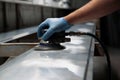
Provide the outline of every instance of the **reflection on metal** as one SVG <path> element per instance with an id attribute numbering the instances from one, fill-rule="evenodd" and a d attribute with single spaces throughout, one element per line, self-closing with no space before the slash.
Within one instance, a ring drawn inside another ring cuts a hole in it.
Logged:
<path id="1" fill-rule="evenodd" d="M 37 51 L 32 48 L 31 50 L 27 51 L 19 56 L 7 62 L 1 66 L 0 67 L 0 79 L 3 80 L 40 80 L 40 79 L 45 80 L 86 80 L 85 76 L 86 78 L 87 76 L 88 80 L 92 80 L 92 76 L 91 75 L 88 79 L 88 70 L 90 75 L 92 72 L 91 68 L 89 68 L 89 64 L 93 63 L 91 59 L 93 55 L 93 47 L 94 49 L 93 43 L 94 45 L 92 38 L 87 36 L 83 36 L 79 37 L 75 36 L 70 37 L 71 38 L 71 42 L 62 43 L 63 46 L 65 46 L 65 49 L 61 50 L 42 51 Z M 69 30 L 68 31 L 76 31 L 86 30 L 87 30 L 88 28 L 89 32 L 94 33 L 94 25 L 87 25 L 84 24 L 80 25 L 76 25 Z M 79 42 L 78 43 L 78 44 L 75 43 Z M 85 31 L 81 31 L 83 32 Z M 68 37 L 70 36 L 66 36 Z M 15 49 L 14 47 L 13 49 Z M 17 46 L 17 43 L 16 44 Z"/>
<path id="2" fill-rule="evenodd" d="M 19 46 L 19 45 L 23 46 L 27 45 L 30 46 L 34 46 L 40 44 L 38 43 L 0 43 L 0 46 Z"/>
<path id="3" fill-rule="evenodd" d="M 40 43 L 1 43 L 0 46 L 0 57 L 6 57 L 13 56 L 17 56 L 21 54 L 22 53 L 23 53 L 28 50 L 39 44 Z"/>
<path id="4" fill-rule="evenodd" d="M 70 7 L 70 0 L 0 0 L 0 1 L 5 2 L 15 3 L 26 4 L 36 5 L 43 6 L 56 8 L 69 9 Z"/>
<path id="5" fill-rule="evenodd" d="M 16 30 L 4 33 L 1 33 L 0 36 L 0 43 L 4 43 L 10 41 L 23 37 L 30 35 L 37 32 L 37 28 L 39 27 L 35 26 L 33 27 L 31 27 L 23 29 Z"/>
<path id="6" fill-rule="evenodd" d="M 6 42 L 21 38 L 32 34 L 36 33 L 37 29 L 37 25 L 36 27 L 31 27 L 23 29 L 21 29 L 17 30 L 4 33 L 1 33 L 0 36 L 0 57 L 3 57 L 16 56 L 32 48 L 39 43 L 4 43 Z"/>

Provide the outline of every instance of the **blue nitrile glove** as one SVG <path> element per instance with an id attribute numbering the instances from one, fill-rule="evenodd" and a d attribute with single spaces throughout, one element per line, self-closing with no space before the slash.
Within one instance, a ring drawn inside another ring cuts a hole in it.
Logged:
<path id="1" fill-rule="evenodd" d="M 42 38 L 41 39 L 46 41 L 46 40 L 56 32 L 57 32 L 63 31 L 69 29 L 72 25 L 67 22 L 64 18 L 49 18 L 47 19 L 39 25 L 37 33 L 38 38 Z M 46 28 L 47 27 L 49 27 L 47 31 L 46 31 L 43 35 L 42 30 Z"/>

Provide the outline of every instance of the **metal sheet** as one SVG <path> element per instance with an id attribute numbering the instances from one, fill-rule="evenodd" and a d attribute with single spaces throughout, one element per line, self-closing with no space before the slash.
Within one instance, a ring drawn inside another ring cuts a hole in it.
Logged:
<path id="1" fill-rule="evenodd" d="M 92 51 L 91 51 L 93 47 L 91 44 L 95 44 L 92 42 L 92 38 L 91 38 L 87 36 L 82 36 L 80 37 L 71 37 L 71 42 L 67 42 L 62 44 L 63 45 L 66 47 L 64 50 L 50 51 L 36 51 L 33 49 L 30 50 L 6 63 L 1 66 L 0 67 L 0 80 L 86 80 L 85 75 L 87 73 L 88 69 L 88 62 L 90 61 L 90 57 L 92 57 L 92 55 L 90 55 Z M 95 25 L 90 23 L 86 23 L 88 24 L 77 25 L 71 28 L 71 31 L 77 31 L 92 32 L 94 31 L 94 27 Z M 89 74 L 92 74 L 92 71 L 90 71 Z M 93 80 L 91 79 L 89 78 L 89 80 Z"/>
<path id="2" fill-rule="evenodd" d="M 31 34 L 36 33 L 37 30 L 37 26 L 33 26 L 35 27 L 32 27 L 21 29 L 8 32 L 4 33 L 1 33 L 0 36 L 0 43 L 6 42 L 20 38 Z"/>
<path id="3" fill-rule="evenodd" d="M 58 0 L 60 1 L 52 0 L 0 0 L 0 1 L 5 2 L 13 3 L 24 4 L 37 5 L 42 6 L 56 8 L 67 9 L 71 8 L 70 7 L 69 3 L 68 5 L 69 1 L 70 0 Z"/>
<path id="4" fill-rule="evenodd" d="M 24 4 L 37 5 L 47 7 L 57 8 L 66 9 L 76 9 L 83 6 L 84 5 L 90 1 L 88 0 L 0 0 L 0 1 L 5 2 L 15 3 Z"/>
<path id="5" fill-rule="evenodd" d="M 20 54 L 25 52 L 37 45 L 40 43 L 1 43 L 0 46 L 0 57 L 7 57 L 16 56 L 20 55 Z"/>

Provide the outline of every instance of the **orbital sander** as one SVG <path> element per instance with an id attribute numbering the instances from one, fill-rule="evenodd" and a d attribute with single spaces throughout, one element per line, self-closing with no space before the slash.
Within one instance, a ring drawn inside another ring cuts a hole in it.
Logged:
<path id="1" fill-rule="evenodd" d="M 60 31 L 62 32 L 57 32 L 55 33 L 49 38 L 45 41 L 44 42 L 41 38 L 40 41 L 39 45 L 38 45 L 33 49 L 37 50 L 41 50 L 43 51 L 50 50 L 58 50 L 65 49 L 65 47 L 60 44 L 62 43 L 71 41 L 70 40 L 70 38 L 66 38 L 65 35 L 66 34 L 65 31 Z M 46 29 L 43 29 L 42 33 L 44 34 L 47 30 L 49 28 L 44 28 Z"/>
<path id="2" fill-rule="evenodd" d="M 100 44 L 103 49 L 104 52 L 106 57 L 108 69 L 108 80 L 111 80 L 111 63 L 109 54 L 106 47 L 102 41 L 97 37 L 93 34 L 88 32 L 89 33 L 85 32 L 69 32 L 65 33 L 65 31 L 61 31 L 63 32 L 57 32 L 52 35 L 47 41 L 40 40 L 40 44 L 34 48 L 36 49 L 34 50 L 45 50 L 43 51 L 50 50 L 60 50 L 66 48 L 59 43 L 68 42 L 70 41 L 70 38 L 66 38 L 65 36 L 78 36 L 85 35 L 90 36 L 97 40 Z M 44 31 L 45 33 L 45 30 Z"/>

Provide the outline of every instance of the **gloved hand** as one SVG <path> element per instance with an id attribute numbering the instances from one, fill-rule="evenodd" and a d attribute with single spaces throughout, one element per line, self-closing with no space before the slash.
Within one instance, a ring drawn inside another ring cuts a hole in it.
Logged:
<path id="1" fill-rule="evenodd" d="M 40 38 L 45 41 L 50 37 L 56 32 L 64 31 L 65 30 L 69 29 L 72 25 L 67 22 L 64 18 L 49 18 L 47 19 L 39 25 L 37 33 L 38 38 Z M 43 35 L 42 30 L 46 28 L 47 27 L 49 27 L 45 33 Z"/>

